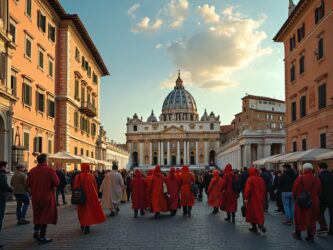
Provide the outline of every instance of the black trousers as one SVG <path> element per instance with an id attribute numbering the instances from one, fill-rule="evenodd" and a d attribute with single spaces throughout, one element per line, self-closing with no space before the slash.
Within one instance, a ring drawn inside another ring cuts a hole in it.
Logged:
<path id="1" fill-rule="evenodd" d="M 34 231 L 38 231 L 40 236 L 40 238 L 45 238 L 46 234 L 47 226 L 47 224 L 35 224 L 34 229 Z"/>
<path id="2" fill-rule="evenodd" d="M 62 199 L 64 204 L 65 202 L 65 197 L 64 188 L 57 188 L 56 193 L 56 201 L 58 205 L 59 201 L 58 203 L 58 197 L 61 192 Z"/>

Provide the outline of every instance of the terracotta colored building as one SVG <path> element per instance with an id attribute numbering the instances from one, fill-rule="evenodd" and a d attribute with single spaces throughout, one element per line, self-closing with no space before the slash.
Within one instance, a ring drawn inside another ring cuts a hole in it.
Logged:
<path id="1" fill-rule="evenodd" d="M 286 113 L 287 151 L 297 151 L 320 147 L 333 149 L 333 77 L 332 73 L 333 61 L 333 1 L 329 0 L 300 0 L 296 6 L 290 0 L 289 12 L 289 16 L 275 37 L 273 41 L 284 43 L 285 53 L 285 79 Z"/>

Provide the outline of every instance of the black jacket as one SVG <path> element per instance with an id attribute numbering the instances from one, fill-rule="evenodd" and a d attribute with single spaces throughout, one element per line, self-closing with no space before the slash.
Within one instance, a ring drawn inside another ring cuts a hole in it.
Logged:
<path id="1" fill-rule="evenodd" d="M 245 171 L 241 173 L 238 178 L 240 184 L 243 192 L 244 192 L 245 187 L 247 179 L 248 179 L 249 175 L 248 176 L 248 171 Z"/>
<path id="2" fill-rule="evenodd" d="M 324 171 L 322 171 L 318 176 L 319 180 L 320 179 L 322 187 L 322 191 L 320 195 L 320 202 L 324 202 L 333 205 L 333 173 L 330 172 L 326 170 Z"/>
<path id="3" fill-rule="evenodd" d="M 5 173 L 1 171 L 0 172 L 0 202 L 3 203 L 1 202 L 6 202 L 6 192 L 12 192 L 12 188 L 8 185 L 6 173 Z"/>
<path id="4" fill-rule="evenodd" d="M 270 188 L 271 190 L 272 182 L 272 177 L 270 173 L 266 171 L 264 171 L 261 173 L 261 177 L 264 179 L 266 186 L 266 191 L 269 192 Z"/>
<path id="5" fill-rule="evenodd" d="M 66 187 L 67 183 L 66 177 L 62 170 L 57 170 L 56 173 L 60 181 L 58 187 L 60 189 L 62 189 Z"/>
<path id="6" fill-rule="evenodd" d="M 280 192 L 292 192 L 292 188 L 295 181 L 297 177 L 297 174 L 291 169 L 282 174 L 279 179 L 278 184 L 278 188 Z"/>

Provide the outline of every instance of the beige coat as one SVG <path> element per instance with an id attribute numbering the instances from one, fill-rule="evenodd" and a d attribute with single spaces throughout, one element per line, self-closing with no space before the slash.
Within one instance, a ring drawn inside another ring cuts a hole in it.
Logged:
<path id="1" fill-rule="evenodd" d="M 105 176 L 100 188 L 100 192 L 102 192 L 101 207 L 106 208 L 112 209 L 115 203 L 115 205 L 120 203 L 121 202 L 122 194 L 122 190 L 124 186 L 123 180 L 121 174 L 118 172 L 113 170 Z"/>

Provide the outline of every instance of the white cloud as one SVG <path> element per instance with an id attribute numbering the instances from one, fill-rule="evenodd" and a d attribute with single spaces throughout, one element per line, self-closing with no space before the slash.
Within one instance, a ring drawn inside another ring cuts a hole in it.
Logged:
<path id="1" fill-rule="evenodd" d="M 140 8 L 140 4 L 135 4 L 131 6 L 128 10 L 127 14 L 133 18 L 137 17 L 135 16 L 135 12 Z"/>
<path id="2" fill-rule="evenodd" d="M 160 87 L 163 89 L 166 89 L 173 88 L 175 85 L 176 80 L 178 76 L 178 73 L 176 72 L 172 72 L 174 73 L 169 74 L 168 78 L 160 83 Z M 192 80 L 191 73 L 188 71 L 181 70 L 181 77 L 183 81 L 183 85 L 190 86 L 188 85 L 192 85 Z"/>
<path id="3" fill-rule="evenodd" d="M 205 5 L 197 7 L 198 12 L 202 17 L 206 23 L 218 23 L 220 20 L 220 16 L 215 12 L 215 8 L 214 6 L 210 6 L 207 4 L 205 4 Z"/>
<path id="4" fill-rule="evenodd" d="M 163 20 L 162 20 L 158 18 L 152 23 L 150 21 L 149 17 L 145 16 L 145 17 L 141 19 L 142 20 L 138 22 L 135 27 L 134 27 L 130 30 L 134 33 L 140 33 L 146 31 L 151 31 L 149 32 L 156 31 L 161 28 L 162 24 L 163 24 Z"/>
<path id="5" fill-rule="evenodd" d="M 258 30 L 264 21 L 264 15 L 256 20 L 251 18 L 241 17 L 241 13 L 234 13 L 233 8 L 228 8 L 221 13 L 221 15 L 218 22 L 216 18 L 206 18 L 205 23 L 209 20 L 209 24 L 204 30 L 200 31 L 189 38 L 175 41 L 166 46 L 176 66 L 190 72 L 191 78 L 193 85 L 201 88 L 214 89 L 224 88 L 234 86 L 238 83 L 233 78 L 234 72 L 248 66 L 257 58 L 271 53 L 273 49 L 262 47 L 261 44 L 267 37 L 265 32 Z M 215 6 L 210 6 L 205 13 L 215 13 Z M 167 86 L 165 83 L 160 86 Z"/>
<path id="6" fill-rule="evenodd" d="M 159 43 L 160 44 L 156 44 L 155 47 L 157 49 L 159 49 L 163 47 L 163 45 Z"/>
<path id="7" fill-rule="evenodd" d="M 183 23 L 186 19 L 188 14 L 189 4 L 188 0 L 171 0 L 162 10 L 163 13 L 164 11 L 166 15 L 171 18 L 170 23 L 171 21 L 170 26 L 172 28 L 177 28 L 181 27 Z"/>

